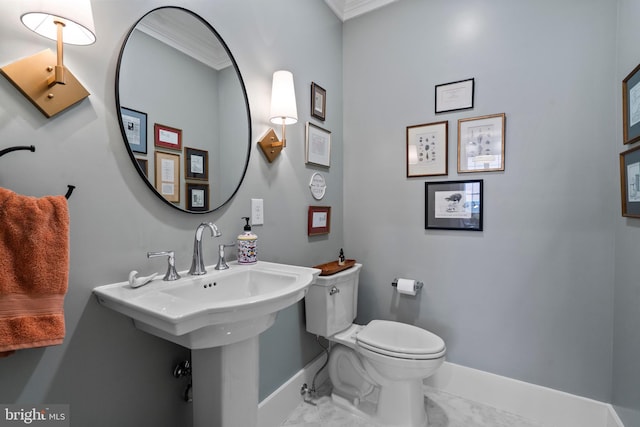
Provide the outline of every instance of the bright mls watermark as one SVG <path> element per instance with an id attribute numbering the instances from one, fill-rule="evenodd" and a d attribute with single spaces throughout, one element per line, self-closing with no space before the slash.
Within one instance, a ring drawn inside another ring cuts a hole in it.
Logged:
<path id="1" fill-rule="evenodd" d="M 0 427 L 31 426 L 47 427 L 51 426 L 60 427 L 70 427 L 70 412 L 69 405 L 55 404 L 0 404 Z"/>

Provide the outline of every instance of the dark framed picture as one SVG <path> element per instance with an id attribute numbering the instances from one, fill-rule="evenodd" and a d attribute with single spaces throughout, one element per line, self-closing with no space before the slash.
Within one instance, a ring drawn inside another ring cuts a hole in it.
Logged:
<path id="1" fill-rule="evenodd" d="M 623 92 L 622 96 L 623 100 L 623 144 L 629 144 L 640 140 L 640 64 L 623 80 Z"/>
<path id="2" fill-rule="evenodd" d="M 156 123 L 154 125 L 154 142 L 156 147 L 160 147 L 169 149 L 180 150 L 182 149 L 182 130 L 175 128 Z"/>
<path id="3" fill-rule="evenodd" d="M 425 182 L 425 229 L 469 230 L 476 231 L 483 231 L 483 180 L 466 180 L 459 181 Z"/>
<path id="4" fill-rule="evenodd" d="M 435 86 L 435 113 L 441 113 L 462 110 L 474 108 L 474 78 L 469 79 L 438 85 Z"/>
<path id="5" fill-rule="evenodd" d="M 129 146 L 133 152 L 147 154 L 147 115 L 146 113 L 130 109 L 125 107 L 121 107 L 121 116 L 123 127 Z"/>
<path id="6" fill-rule="evenodd" d="M 331 212 L 331 207 L 327 206 L 309 206 L 308 213 L 308 235 L 311 236 L 316 235 L 327 234 L 330 232 Z"/>
<path id="7" fill-rule="evenodd" d="M 204 180 L 208 180 L 208 151 L 189 147 L 185 147 L 185 179 Z"/>
<path id="8" fill-rule="evenodd" d="M 209 211 L 209 185 L 200 183 L 186 183 L 187 210 L 196 212 L 205 211 Z"/>
<path id="9" fill-rule="evenodd" d="M 634 148 L 621 153 L 620 156 L 620 170 L 621 192 L 621 198 L 622 216 L 636 218 L 640 218 L 640 146 Z"/>
<path id="10" fill-rule="evenodd" d="M 438 122 L 406 127 L 407 151 L 407 177 L 435 176 L 448 174 L 448 121 Z"/>
<path id="11" fill-rule="evenodd" d="M 312 82 L 311 87 L 311 115 L 316 118 L 322 121 L 325 121 L 326 113 L 326 90 L 321 87 L 314 82 Z"/>
<path id="12" fill-rule="evenodd" d="M 146 159 L 140 158 L 136 158 L 136 161 L 139 168 L 144 174 L 147 178 L 148 176 L 148 160 Z"/>
<path id="13" fill-rule="evenodd" d="M 331 132 L 313 124 L 314 123 L 306 122 L 305 154 L 305 163 L 323 166 L 330 167 L 331 134 Z"/>
<path id="14" fill-rule="evenodd" d="M 506 117 L 504 113 L 462 119 L 458 120 L 458 165 L 457 169 L 458 173 L 475 172 L 505 171 L 505 135 Z"/>

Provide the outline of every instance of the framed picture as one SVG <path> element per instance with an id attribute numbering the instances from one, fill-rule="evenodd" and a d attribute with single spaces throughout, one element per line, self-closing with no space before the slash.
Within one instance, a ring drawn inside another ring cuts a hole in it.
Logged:
<path id="1" fill-rule="evenodd" d="M 505 126 L 506 118 L 505 113 L 497 114 L 458 120 L 458 165 L 457 169 L 458 173 L 473 172 L 504 171 L 505 165 Z"/>
<path id="2" fill-rule="evenodd" d="M 329 167 L 330 163 L 331 132 L 309 122 L 306 122 L 306 163 Z"/>
<path id="3" fill-rule="evenodd" d="M 154 136 L 155 146 L 165 148 L 177 150 L 182 150 L 182 130 L 155 123 L 154 126 Z"/>
<path id="4" fill-rule="evenodd" d="M 185 147 L 185 179 L 204 180 L 208 180 L 208 151 L 189 147 Z"/>
<path id="5" fill-rule="evenodd" d="M 139 168 L 144 174 L 147 178 L 148 176 L 148 159 L 136 158 L 136 161 Z"/>
<path id="6" fill-rule="evenodd" d="M 620 169 L 621 191 L 621 196 L 622 216 L 629 217 L 640 218 L 640 146 L 630 149 L 620 154 Z"/>
<path id="7" fill-rule="evenodd" d="M 473 108 L 474 104 L 474 78 L 438 85 L 435 86 L 435 112 L 438 113 L 469 109 Z"/>
<path id="8" fill-rule="evenodd" d="M 155 151 L 155 188 L 165 199 L 171 202 L 178 203 L 180 202 L 180 193 L 179 189 L 180 173 L 180 156 L 177 154 Z"/>
<path id="9" fill-rule="evenodd" d="M 640 140 L 640 64 L 623 80 L 623 92 L 622 96 L 623 100 L 623 144 L 629 144 Z"/>
<path id="10" fill-rule="evenodd" d="M 321 87 L 314 82 L 312 82 L 311 87 L 311 115 L 316 118 L 322 121 L 325 121 L 326 113 L 326 90 Z"/>
<path id="11" fill-rule="evenodd" d="M 433 176 L 444 175 L 448 175 L 448 121 L 438 122 L 406 127 L 406 165 L 407 177 Z"/>
<path id="12" fill-rule="evenodd" d="M 311 236 L 315 235 L 328 234 L 330 231 L 331 207 L 325 206 L 309 206 L 308 213 L 308 235 Z"/>
<path id="13" fill-rule="evenodd" d="M 483 231 L 483 180 L 470 180 L 466 181 L 425 182 L 425 229 L 441 229 Z"/>
<path id="14" fill-rule="evenodd" d="M 147 114 L 143 112 L 138 111 L 123 107 L 121 107 L 121 118 L 123 127 L 129 146 L 133 152 L 147 154 Z"/>
<path id="15" fill-rule="evenodd" d="M 196 212 L 203 211 L 209 211 L 209 185 L 200 183 L 186 183 L 187 210 Z"/>

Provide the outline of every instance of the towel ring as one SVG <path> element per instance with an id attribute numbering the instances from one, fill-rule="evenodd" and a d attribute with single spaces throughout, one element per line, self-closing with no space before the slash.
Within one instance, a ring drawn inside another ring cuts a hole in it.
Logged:
<path id="1" fill-rule="evenodd" d="M 17 146 L 11 147 L 1 150 L 0 151 L 0 157 L 4 156 L 4 155 L 14 151 L 23 150 L 28 150 L 32 152 L 35 152 L 35 148 L 34 144 L 29 146 Z M 77 186 L 71 185 L 67 185 L 68 188 L 66 193 L 64 197 L 67 199 L 69 199 L 71 195 L 76 187 Z"/>

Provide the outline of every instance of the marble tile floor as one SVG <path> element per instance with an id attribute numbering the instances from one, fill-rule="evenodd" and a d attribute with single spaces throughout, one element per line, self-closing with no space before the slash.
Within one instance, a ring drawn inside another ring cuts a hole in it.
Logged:
<path id="1" fill-rule="evenodd" d="M 429 427 L 544 427 L 522 417 L 443 392 L 433 388 L 425 386 L 425 392 Z M 323 386 L 317 398 L 313 399 L 315 406 L 303 402 L 296 408 L 282 426 L 291 427 L 369 427 L 374 425 L 361 418 L 334 404 L 330 396 L 330 386 Z"/>

